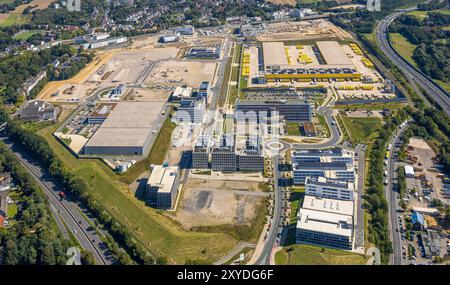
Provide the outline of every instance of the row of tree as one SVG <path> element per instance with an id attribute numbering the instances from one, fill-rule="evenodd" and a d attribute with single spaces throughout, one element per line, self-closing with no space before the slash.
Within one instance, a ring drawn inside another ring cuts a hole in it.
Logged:
<path id="1" fill-rule="evenodd" d="M 395 128 L 403 122 L 408 116 L 407 112 L 403 110 L 399 110 L 395 115 L 387 118 L 384 128 L 379 131 L 379 135 L 371 147 L 369 159 L 369 168 L 367 182 L 367 188 L 364 196 L 365 202 L 365 207 L 368 211 L 370 215 L 369 226 L 369 241 L 373 243 L 379 248 L 381 255 L 381 259 L 383 263 L 387 263 L 389 259 L 389 255 L 392 251 L 392 243 L 389 236 L 388 219 L 387 221 L 388 203 L 384 195 L 383 178 L 383 163 L 387 144 Z"/>
<path id="2" fill-rule="evenodd" d="M 63 264 L 67 261 L 66 252 L 69 247 L 74 245 L 71 241 L 65 240 L 59 231 L 49 209 L 46 204 L 46 200 L 43 192 L 8 148 L 2 142 L 0 145 L 0 172 L 6 171 L 10 172 L 16 188 L 14 192 L 15 201 L 18 207 L 18 212 L 11 222 L 11 226 L 0 231 L 0 264 L 6 265 L 27 264 L 48 265 Z"/>
<path id="3" fill-rule="evenodd" d="M 10 138 L 20 144 L 32 154 L 39 162 L 44 169 L 48 169 L 49 174 L 66 190 L 72 198 L 86 206 L 97 219 L 110 233 L 114 240 L 109 240 L 108 245 L 120 264 L 166 264 L 168 260 L 164 257 L 156 256 L 147 251 L 135 241 L 128 229 L 113 218 L 95 199 L 92 195 L 92 191 L 84 179 L 73 174 L 64 167 L 63 163 L 56 155 L 51 148 L 46 140 L 34 132 L 24 129 L 19 121 L 9 121 L 7 127 L 6 131 Z M 114 245 L 117 242 L 125 251 Z M 4 117 L 7 115 L 0 115 L 0 118 Z"/>

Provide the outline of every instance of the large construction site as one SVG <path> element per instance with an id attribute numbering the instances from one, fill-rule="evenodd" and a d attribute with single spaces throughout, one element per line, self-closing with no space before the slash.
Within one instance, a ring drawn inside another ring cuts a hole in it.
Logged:
<path id="1" fill-rule="evenodd" d="M 124 163 L 129 165 L 147 157 L 160 130 L 169 116 L 173 105 L 169 101 L 176 88 L 189 88 L 195 92 L 203 82 L 216 83 L 216 70 L 221 56 L 208 58 L 191 58 L 186 55 L 189 49 L 208 49 L 213 46 L 219 53 L 224 40 L 224 36 L 198 36 L 182 37 L 178 43 L 160 44 L 156 36 L 141 36 L 133 39 L 127 47 L 97 51 L 94 60 L 74 78 L 65 81 L 51 82 L 39 93 L 38 98 L 48 102 L 56 103 L 62 106 L 77 104 L 78 108 L 54 134 L 78 156 L 101 157 L 112 167 L 116 169 Z"/>

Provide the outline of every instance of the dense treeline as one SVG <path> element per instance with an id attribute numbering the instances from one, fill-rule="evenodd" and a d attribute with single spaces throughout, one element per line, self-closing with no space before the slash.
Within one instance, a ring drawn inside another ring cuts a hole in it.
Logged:
<path id="1" fill-rule="evenodd" d="M 347 30 L 357 33 L 372 33 L 377 22 L 386 16 L 390 13 L 395 9 L 410 4 L 413 6 L 416 1 L 406 0 L 383 0 L 381 4 L 381 11 L 370 11 L 366 9 L 359 10 L 353 13 L 345 13 L 337 15 L 330 16 L 330 21 L 335 24 Z M 361 4 L 366 4 L 366 1 L 361 1 Z"/>
<path id="2" fill-rule="evenodd" d="M 6 229 L 0 230 L 0 264 L 5 265 L 14 265 L 18 264 L 27 265 L 48 265 L 65 264 L 67 259 L 66 254 L 67 249 L 74 245 L 69 241 L 64 239 L 59 231 L 48 207 L 43 192 L 20 163 L 4 144 L 0 144 L 0 172 L 9 171 L 18 190 L 13 190 L 18 193 L 16 200 L 19 210 L 15 217 L 12 225 Z"/>
<path id="3" fill-rule="evenodd" d="M 45 139 L 31 131 L 23 129 L 18 121 L 9 121 L 6 131 L 12 140 L 20 144 L 30 152 L 50 174 L 74 199 L 84 204 L 98 220 L 108 231 L 114 239 L 106 242 L 120 264 L 163 264 L 167 263 L 166 257 L 155 257 L 143 249 L 133 238 L 130 232 L 122 225 L 113 219 L 107 211 L 99 204 L 95 200 L 90 193 L 88 184 L 81 178 L 76 176 L 65 169 L 62 161 L 58 158 L 50 147 Z M 115 245 L 114 240 L 127 251 L 126 253 Z M 5 115 L 0 115 L 0 118 L 5 117 Z"/>
<path id="4" fill-rule="evenodd" d="M 17 55 L 7 56 L 0 61 L 0 98 L 3 103 L 14 104 L 20 101 L 21 97 L 20 90 L 26 80 L 35 76 L 42 70 L 47 70 L 48 79 L 53 80 L 61 80 L 69 78 L 79 72 L 87 63 L 91 61 L 93 57 L 91 54 L 81 53 L 75 61 L 73 58 L 77 53 L 76 48 L 66 45 L 59 45 L 48 49 L 44 49 L 38 52 L 27 52 Z M 64 67 L 57 70 L 50 65 L 55 59 L 59 59 L 63 63 L 65 63 Z"/>
<path id="5" fill-rule="evenodd" d="M 417 9 L 418 7 L 418 10 L 424 11 L 440 9 L 447 7 L 448 7 L 449 3 L 449 1 L 447 0 L 433 0 L 428 3 L 418 4 Z"/>
<path id="6" fill-rule="evenodd" d="M 369 226 L 369 241 L 374 244 L 379 248 L 381 255 L 381 259 L 383 263 L 388 263 L 389 255 L 392 251 L 392 243 L 389 237 L 389 232 L 387 216 L 388 210 L 388 203 L 385 198 L 384 194 L 383 179 L 383 162 L 387 144 L 391 135 L 397 126 L 403 122 L 409 115 L 403 110 L 399 110 L 396 115 L 387 118 L 385 126 L 379 131 L 379 135 L 373 144 L 370 151 L 368 176 L 366 194 L 364 195 L 365 203 L 365 207 L 368 211 L 370 215 Z"/>
<path id="7" fill-rule="evenodd" d="M 0 13 L 7 13 L 7 12 L 15 10 L 15 8 L 23 4 L 26 4 L 31 2 L 33 0 L 15 0 L 8 3 L 4 3 L 0 4 Z"/>
<path id="8" fill-rule="evenodd" d="M 402 16 L 393 23 L 390 28 L 390 32 L 397 32 L 403 35 L 408 41 L 416 46 L 412 57 L 422 72 L 432 78 L 446 82 L 450 82 L 450 63 L 449 59 L 450 51 L 450 43 L 448 42 L 449 32 L 442 28 L 450 25 L 450 15 L 437 12 L 429 12 L 427 17 L 421 21 L 417 16 L 407 15 Z"/>

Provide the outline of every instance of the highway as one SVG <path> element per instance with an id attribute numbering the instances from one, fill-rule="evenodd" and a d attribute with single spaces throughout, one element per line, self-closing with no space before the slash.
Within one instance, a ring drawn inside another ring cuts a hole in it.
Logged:
<path id="1" fill-rule="evenodd" d="M 397 210 L 400 209 L 399 204 L 399 193 L 396 192 L 394 186 L 394 182 L 396 175 L 396 170 L 395 163 L 397 159 L 395 154 L 399 150 L 397 146 L 399 139 L 408 126 L 408 123 L 400 129 L 396 130 L 388 144 L 391 144 L 391 154 L 388 160 L 388 164 L 386 170 L 388 174 L 387 179 L 387 184 L 385 187 L 385 196 L 389 206 L 388 217 L 390 233 L 390 238 L 392 242 L 393 246 L 393 253 L 390 257 L 390 264 L 396 265 L 400 265 L 404 264 L 403 260 L 402 251 L 402 243 L 401 234 L 399 230 L 399 222 L 398 218 L 399 216 Z"/>
<path id="2" fill-rule="evenodd" d="M 389 15 L 383 20 L 378 23 L 376 27 L 376 37 L 381 49 L 390 60 L 405 74 L 407 79 L 413 87 L 416 84 L 426 91 L 448 116 L 450 116 L 450 95 L 425 75 L 414 67 L 399 55 L 392 47 L 389 41 L 388 32 L 389 25 L 397 18 L 405 12 L 416 10 L 418 7 L 410 7 L 410 8 L 399 11 Z"/>
<path id="3" fill-rule="evenodd" d="M 282 197 L 283 193 L 282 187 L 279 186 L 279 182 L 280 174 L 278 169 L 279 161 L 279 155 L 274 155 L 272 159 L 273 166 L 274 192 L 274 202 L 273 200 L 274 211 L 271 225 L 264 245 L 261 253 L 257 260 L 256 259 L 255 265 L 270 265 L 270 261 L 272 254 L 273 249 L 277 246 L 280 240 L 278 236 L 281 231 L 281 217 L 283 212 L 282 209 Z"/>
<path id="4" fill-rule="evenodd" d="M 64 222 L 66 227 L 72 232 L 81 247 L 86 250 L 92 252 L 96 264 L 101 265 L 108 265 L 113 263 L 113 259 L 108 252 L 107 247 L 103 243 L 96 231 L 90 225 L 87 220 L 86 216 L 81 213 L 76 203 L 63 199 L 59 199 L 58 192 L 63 190 L 51 180 L 39 166 L 32 162 L 31 156 L 22 148 L 7 138 L 1 138 L 7 146 L 15 155 L 22 164 L 28 171 L 42 189 L 47 197 L 52 211 L 60 228 L 60 219 Z"/>

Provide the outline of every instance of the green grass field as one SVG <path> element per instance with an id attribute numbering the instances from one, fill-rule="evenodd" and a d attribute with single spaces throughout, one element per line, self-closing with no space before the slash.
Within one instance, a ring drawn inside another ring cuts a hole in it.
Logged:
<path id="1" fill-rule="evenodd" d="M 403 103 L 391 102 L 389 103 L 381 103 L 363 104 L 359 104 L 339 105 L 335 105 L 334 109 L 335 108 L 340 109 L 361 110 L 372 110 L 370 111 L 378 110 L 382 110 L 386 108 L 392 110 L 396 110 L 401 109 L 407 106 L 407 103 Z"/>
<path id="2" fill-rule="evenodd" d="M 24 31 L 22 32 L 21 32 L 13 36 L 14 39 L 19 40 L 26 40 L 33 35 L 39 33 L 36 31 Z"/>
<path id="3" fill-rule="evenodd" d="M 175 127 L 175 124 L 171 122 L 170 117 L 168 117 L 164 123 L 157 137 L 147 158 L 138 162 L 131 167 L 123 174 L 119 175 L 119 179 L 123 182 L 127 184 L 131 184 L 143 173 L 147 170 L 151 164 L 163 164 L 165 156 L 170 146 L 171 134 Z"/>
<path id="4" fill-rule="evenodd" d="M 350 132 L 349 135 L 352 141 L 356 143 L 365 143 L 369 142 L 373 139 L 378 135 L 377 130 L 382 127 L 380 119 L 372 117 L 367 118 L 351 117 L 342 116 L 343 123 L 345 124 L 347 130 Z"/>
<path id="5" fill-rule="evenodd" d="M 13 204 L 9 204 L 8 207 L 7 212 L 7 216 L 9 219 L 13 219 L 17 213 L 18 212 L 18 208 L 16 204 L 14 202 Z"/>
<path id="6" fill-rule="evenodd" d="M 298 122 L 286 122 L 285 124 L 287 132 L 287 135 L 294 136 L 300 136 L 300 127 Z"/>
<path id="7" fill-rule="evenodd" d="M 418 66 L 412 58 L 416 45 L 412 44 L 402 35 L 398 33 L 390 33 L 389 35 L 390 41 L 395 50 L 405 59 L 416 67 Z"/>
<path id="8" fill-rule="evenodd" d="M 365 265 L 367 261 L 365 257 L 362 255 L 340 250 L 331 249 L 308 245 L 302 245 L 298 244 L 296 245 L 292 245 L 284 248 L 275 254 L 275 261 L 276 265 Z"/>
<path id="9" fill-rule="evenodd" d="M 433 12 L 441 13 L 446 15 L 450 15 L 450 10 L 446 9 L 437 9 L 439 10 L 425 11 L 418 11 L 420 10 L 412 11 L 407 13 L 408 15 L 412 15 L 418 17 L 418 18 L 423 19 L 427 16 L 428 13 Z"/>
<path id="10" fill-rule="evenodd" d="M 29 23 L 31 20 L 31 15 L 25 15 L 12 13 L 5 19 L 0 23 L 0 27 L 7 27 L 15 25 L 21 25 Z"/>
<path id="11" fill-rule="evenodd" d="M 182 230 L 180 226 L 167 217 L 159 213 L 155 209 L 145 206 L 144 202 L 137 199 L 127 185 L 119 180 L 119 176 L 98 159 L 77 159 L 66 150 L 51 134 L 59 127 L 55 125 L 39 132 L 49 143 L 51 147 L 69 170 L 78 176 L 83 178 L 90 185 L 89 189 L 96 199 L 109 213 L 114 219 L 127 227 L 133 235 L 136 241 L 152 252 L 169 257 L 169 262 L 183 264 L 186 259 L 202 259 L 212 262 L 225 254 L 237 243 L 229 234 L 219 233 L 189 232 Z"/>

